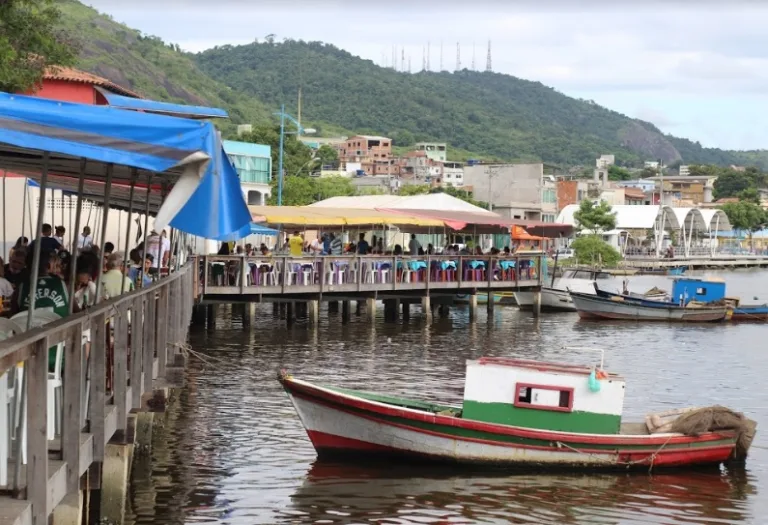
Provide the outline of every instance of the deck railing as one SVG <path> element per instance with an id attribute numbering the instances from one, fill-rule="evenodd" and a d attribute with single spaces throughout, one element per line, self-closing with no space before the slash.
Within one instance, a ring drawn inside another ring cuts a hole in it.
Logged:
<path id="1" fill-rule="evenodd" d="M 26 500 L 30 504 L 33 523 L 47 523 L 49 515 L 64 496 L 80 489 L 80 478 L 93 462 L 103 462 L 106 443 L 120 430 L 126 430 L 129 411 L 141 409 L 142 394 L 153 390 L 153 379 L 166 377 L 167 368 L 175 365 L 186 337 L 193 304 L 194 268 L 189 264 L 149 286 L 96 305 L 82 312 L 10 337 L 0 341 L 0 490 Z M 4 320 L 0 332 L 16 331 L 8 320 Z M 49 368 L 49 352 L 56 355 L 56 366 Z M 58 459 L 49 460 L 50 450 L 56 451 Z M 14 422 L 21 422 L 19 433 Z"/>
<path id="2" fill-rule="evenodd" d="M 239 255 L 231 256 L 198 256 L 198 287 L 195 294 L 292 294 L 401 290 L 479 288 L 507 288 L 541 286 L 542 270 L 547 261 L 543 253 L 525 253 L 505 257 L 485 255 L 463 256 L 442 255 L 418 256 L 362 256 L 358 255 L 302 257 L 281 256 L 249 257 Z"/>

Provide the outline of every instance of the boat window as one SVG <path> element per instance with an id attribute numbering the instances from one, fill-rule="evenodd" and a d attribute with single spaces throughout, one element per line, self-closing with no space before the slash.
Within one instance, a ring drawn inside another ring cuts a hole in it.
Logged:
<path id="1" fill-rule="evenodd" d="M 573 388 L 543 385 L 538 385 L 521 383 L 517 383 L 515 391 L 516 395 L 514 402 L 515 407 L 546 410 L 572 412 L 573 404 Z"/>
<path id="2" fill-rule="evenodd" d="M 595 276 L 595 280 L 607 280 L 611 278 L 611 276 L 609 273 L 601 272 L 597 272 Z"/>
<path id="3" fill-rule="evenodd" d="M 592 280 L 592 276 L 591 272 L 582 270 L 580 271 L 576 271 L 573 276 L 573 278 L 577 279 L 581 279 Z"/>
<path id="4" fill-rule="evenodd" d="M 574 276 L 576 272 L 572 270 L 568 270 L 563 273 L 563 278 L 574 278 Z"/>

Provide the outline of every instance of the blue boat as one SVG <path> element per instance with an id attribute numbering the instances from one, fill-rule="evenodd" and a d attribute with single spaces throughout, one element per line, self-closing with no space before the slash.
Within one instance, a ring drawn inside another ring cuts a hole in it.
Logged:
<path id="1" fill-rule="evenodd" d="M 674 268 L 670 268 L 667 272 L 668 275 L 682 275 L 687 271 L 688 267 L 686 266 L 682 266 L 680 267 Z"/>
<path id="2" fill-rule="evenodd" d="M 661 301 L 642 297 L 635 294 L 619 294 L 601 290 L 595 285 L 596 295 L 605 298 L 621 297 L 623 301 L 646 306 L 651 306 L 660 304 L 682 306 L 688 305 L 690 302 L 707 303 L 723 302 L 733 308 L 732 321 L 768 321 L 768 304 L 754 305 L 742 305 L 739 298 L 726 297 L 726 283 L 718 279 L 712 279 L 688 278 L 682 277 L 673 280 L 672 295 L 672 301 Z"/>

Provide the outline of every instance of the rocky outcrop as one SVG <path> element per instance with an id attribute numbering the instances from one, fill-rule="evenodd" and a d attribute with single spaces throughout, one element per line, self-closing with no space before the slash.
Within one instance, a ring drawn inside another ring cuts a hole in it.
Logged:
<path id="1" fill-rule="evenodd" d="M 632 121 L 619 131 L 619 136 L 622 146 L 635 152 L 649 159 L 660 159 L 667 164 L 682 160 L 681 154 L 663 135 L 656 131 L 648 130 L 636 121 Z"/>

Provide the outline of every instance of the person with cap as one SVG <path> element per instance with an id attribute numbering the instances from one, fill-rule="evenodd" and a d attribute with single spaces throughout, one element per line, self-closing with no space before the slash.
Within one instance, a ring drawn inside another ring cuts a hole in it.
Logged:
<path id="1" fill-rule="evenodd" d="M 102 275 L 102 290 L 106 297 L 113 298 L 125 293 L 132 291 L 134 287 L 133 281 L 125 275 L 125 263 L 122 254 L 118 253 L 111 253 L 107 259 L 106 267 L 107 271 Z"/>

